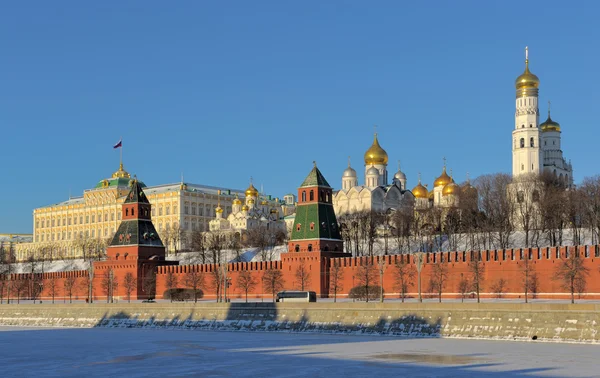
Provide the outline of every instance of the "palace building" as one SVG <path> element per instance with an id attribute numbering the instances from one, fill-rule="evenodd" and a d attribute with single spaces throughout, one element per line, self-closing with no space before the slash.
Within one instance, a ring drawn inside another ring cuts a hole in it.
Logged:
<path id="1" fill-rule="evenodd" d="M 33 213 L 33 239 L 31 243 L 21 243 L 15 246 L 16 260 L 23 261 L 33 254 L 37 253 L 40 247 L 51 245 L 57 250 L 56 257 L 75 258 L 83 257 L 80 243 L 87 240 L 95 240 L 105 244 L 113 237 L 121 221 L 121 208 L 126 196 L 130 192 L 133 179 L 121 163 L 118 170 L 109 177 L 98 182 L 95 187 L 84 191 L 83 196 L 71 198 L 65 201 L 35 209 Z M 218 214 L 226 217 L 231 214 L 238 201 L 246 198 L 246 191 L 188 183 L 183 182 L 147 187 L 143 182 L 139 182 L 152 206 L 152 217 L 166 247 L 182 249 L 186 247 L 185 233 L 196 231 L 209 231 L 209 223 Z M 280 201 L 263 195 L 259 200 L 257 191 L 254 201 L 269 202 L 269 210 L 276 209 Z M 278 209 L 284 205 L 282 201 Z M 278 216 L 282 211 L 278 210 Z"/>

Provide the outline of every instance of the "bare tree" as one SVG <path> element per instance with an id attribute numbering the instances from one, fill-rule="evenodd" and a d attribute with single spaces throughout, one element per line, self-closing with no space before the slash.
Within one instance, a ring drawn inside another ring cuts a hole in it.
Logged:
<path id="1" fill-rule="evenodd" d="M 477 302 L 480 303 L 480 292 L 483 284 L 484 278 L 484 266 L 481 260 L 481 255 L 479 251 L 475 252 L 471 251 L 471 259 L 469 263 L 469 269 L 471 276 L 471 280 L 473 288 L 476 293 L 477 297 Z"/>
<path id="2" fill-rule="evenodd" d="M 31 273 L 29 275 L 29 284 L 30 296 L 33 301 L 35 305 L 35 301 L 39 299 L 42 293 L 43 287 L 43 282 L 41 274 Z"/>
<path id="3" fill-rule="evenodd" d="M 516 225 L 523 230 L 525 237 L 525 246 L 528 247 L 532 245 L 531 240 L 531 232 L 539 229 L 542 218 L 540 211 L 540 200 L 543 187 L 542 181 L 538 175 L 530 174 L 522 175 L 514 179 L 511 196 L 515 207 L 514 217 Z"/>
<path id="4" fill-rule="evenodd" d="M 311 281 L 311 278 L 309 270 L 307 268 L 304 260 L 301 260 L 295 272 L 295 279 L 297 287 L 302 291 L 305 291 L 305 288 L 310 285 Z"/>
<path id="5" fill-rule="evenodd" d="M 14 293 L 16 294 L 17 300 L 17 304 L 21 303 L 20 302 L 21 296 L 27 289 L 29 285 L 29 284 L 28 280 L 20 279 L 19 279 L 14 282 L 13 287 Z"/>
<path id="6" fill-rule="evenodd" d="M 469 293 L 471 286 L 471 284 L 467 278 L 463 277 L 462 276 L 458 284 L 458 290 L 461 295 L 461 302 L 464 302 L 465 296 Z"/>
<path id="7" fill-rule="evenodd" d="M 137 286 L 137 281 L 135 277 L 131 272 L 127 272 L 124 277 L 123 284 L 124 290 L 125 288 L 126 300 L 127 298 L 129 304 L 131 301 L 131 295 L 135 290 Z"/>
<path id="8" fill-rule="evenodd" d="M 523 290 L 524 288 L 525 303 L 528 303 L 528 295 L 531 288 L 532 283 L 531 279 L 535 272 L 535 268 L 534 264 L 530 261 L 532 258 L 531 253 L 532 253 L 530 249 L 525 250 L 521 249 L 520 256 L 522 259 L 522 263 L 520 267 L 522 278 Z M 537 274 L 535 277 L 537 278 Z"/>
<path id="9" fill-rule="evenodd" d="M 190 243 L 192 251 L 197 252 L 200 258 L 200 262 L 203 264 L 207 264 L 207 255 L 206 257 L 207 244 L 204 233 L 198 230 L 192 230 L 190 237 Z"/>
<path id="10" fill-rule="evenodd" d="M 211 259 L 210 263 L 215 264 L 220 264 L 222 256 L 222 251 L 224 247 L 224 236 L 217 232 L 212 232 L 207 235 L 208 247 L 210 254 L 210 259 Z"/>
<path id="11" fill-rule="evenodd" d="M 273 297 L 273 302 L 275 302 L 275 296 L 277 292 L 283 289 L 284 285 L 284 280 L 283 275 L 281 271 L 277 269 L 267 269 L 263 274 L 262 281 L 263 279 L 263 285 L 268 293 L 271 293 Z"/>
<path id="12" fill-rule="evenodd" d="M 491 291 L 496 294 L 496 298 L 502 298 L 506 290 L 507 282 L 504 278 L 501 278 L 494 282 L 491 287 Z"/>
<path id="13" fill-rule="evenodd" d="M 224 273 L 220 265 L 219 265 L 214 264 L 211 272 L 212 282 L 212 286 L 215 290 L 216 297 L 216 301 L 218 302 L 222 301 L 223 281 L 224 276 L 223 273 Z"/>
<path id="14" fill-rule="evenodd" d="M 151 271 L 147 271 L 145 275 L 142 279 L 142 289 L 147 299 L 154 299 L 156 295 L 156 275 L 154 270 L 149 270 Z"/>
<path id="15" fill-rule="evenodd" d="M 475 185 L 480 199 L 479 203 L 482 214 L 475 221 L 475 230 L 480 230 L 487 235 L 488 244 L 492 241 L 494 233 L 496 234 L 498 243 L 497 247 L 504 249 L 508 248 L 510 244 L 510 239 L 514 231 L 513 222 L 510 222 L 514 212 L 514 203 L 507 193 L 510 184 L 512 180 L 511 176 L 506 174 L 482 175 L 475 180 Z M 471 249 L 477 250 L 481 248 L 474 237 L 471 245 Z"/>
<path id="16" fill-rule="evenodd" d="M 530 274 L 528 279 L 529 283 L 529 292 L 531 293 L 532 299 L 537 299 L 537 295 L 539 290 L 539 280 L 538 275 L 535 271 L 534 269 Z"/>
<path id="17" fill-rule="evenodd" d="M 413 281 L 417 273 L 413 265 L 406 262 L 403 258 L 400 258 L 396 261 L 395 266 L 394 276 L 395 282 L 395 289 L 399 291 L 402 302 L 405 300 L 409 287 L 414 285 Z"/>
<path id="18" fill-rule="evenodd" d="M 584 264 L 584 260 L 579 255 L 579 251 L 573 251 L 569 256 L 561 261 L 555 270 L 554 279 L 560 281 L 564 289 L 569 290 L 571 294 L 571 303 L 574 303 L 574 295 L 578 288 L 579 287 L 585 287 L 586 279 L 589 274 L 589 269 Z"/>
<path id="19" fill-rule="evenodd" d="M 170 233 L 171 241 L 173 248 L 174 254 L 177 255 L 183 235 L 183 230 L 178 222 L 174 222 L 171 227 Z"/>
<path id="20" fill-rule="evenodd" d="M 333 292 L 334 298 L 334 304 L 337 300 L 337 293 L 343 290 L 343 286 L 344 272 L 342 267 L 340 261 L 332 260 L 333 264 L 331 265 L 329 277 L 330 287 L 330 291 Z"/>
<path id="21" fill-rule="evenodd" d="M 445 286 L 446 281 L 448 277 L 448 269 L 447 265 L 443 261 L 442 254 L 439 254 L 440 260 L 432 266 L 431 278 L 434 290 L 437 292 L 439 301 L 441 304 L 443 290 Z"/>
<path id="22" fill-rule="evenodd" d="M 242 290 L 245 294 L 245 302 L 248 303 L 248 293 L 253 290 L 256 286 L 258 282 L 255 280 L 254 276 L 251 271 L 247 270 L 240 271 L 236 284 L 238 288 Z"/>
<path id="23" fill-rule="evenodd" d="M 169 271 L 166 276 L 165 284 L 168 294 L 169 292 L 170 301 L 173 302 L 175 291 L 178 285 L 178 277 L 171 271 Z"/>
<path id="24" fill-rule="evenodd" d="M 192 289 L 194 297 L 194 303 L 197 303 L 198 296 L 202 291 L 205 285 L 205 279 L 204 272 L 198 271 L 196 266 L 186 273 L 184 277 L 184 285 L 189 288 Z"/>
<path id="25" fill-rule="evenodd" d="M 376 284 L 378 272 L 373 262 L 373 257 L 368 257 L 363 259 L 356 272 L 356 276 L 360 285 L 364 288 L 366 298 L 366 302 L 369 302 L 370 292 Z"/>
<path id="26" fill-rule="evenodd" d="M 106 296 L 107 303 L 112 303 L 114 300 L 114 293 L 116 290 L 117 284 L 117 280 L 115 276 L 113 268 L 109 268 L 105 273 L 102 278 L 101 285 L 103 292 Z"/>
<path id="27" fill-rule="evenodd" d="M 77 282 L 77 278 L 72 276 L 70 276 L 64 279 L 64 290 L 65 296 L 69 296 L 69 303 L 72 303 L 72 300 L 73 292 L 76 286 Z M 85 287 L 87 290 L 87 285 Z"/>
<path id="28" fill-rule="evenodd" d="M 48 292 L 52 298 L 53 305 L 55 301 L 55 297 L 58 292 L 58 283 L 54 276 L 52 276 L 44 281 L 44 287 L 46 287 Z"/>
<path id="29" fill-rule="evenodd" d="M 598 244 L 600 239 L 600 176 L 598 175 L 593 177 L 586 177 L 580 186 L 580 192 L 583 198 L 583 208 L 584 218 L 589 227 L 592 232 L 592 244 Z"/>

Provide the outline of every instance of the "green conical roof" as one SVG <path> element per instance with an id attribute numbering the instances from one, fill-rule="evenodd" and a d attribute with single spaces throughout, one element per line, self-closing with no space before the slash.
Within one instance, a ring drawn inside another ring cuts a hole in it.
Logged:
<path id="1" fill-rule="evenodd" d="M 322 174 L 315 164 L 313 168 L 303 182 L 300 187 L 306 187 L 319 186 L 324 187 L 331 188 L 327 181 Z"/>
<path id="2" fill-rule="evenodd" d="M 131 189 L 124 203 L 145 203 L 149 204 L 149 201 L 143 191 L 140 183 L 137 179 L 133 179 L 132 182 Z"/>

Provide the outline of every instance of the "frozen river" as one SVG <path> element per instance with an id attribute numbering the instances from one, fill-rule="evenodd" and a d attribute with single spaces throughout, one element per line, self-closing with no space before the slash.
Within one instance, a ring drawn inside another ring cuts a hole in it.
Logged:
<path id="1" fill-rule="evenodd" d="M 402 339 L 389 337 L 345 336 L 313 334 L 218 332 L 179 330 L 136 329 L 56 329 L 0 327 L 0 365 L 4 377 L 32 376 L 36 377 L 59 376 L 63 377 L 104 376 L 146 377 L 151 376 L 250 377 L 396 377 L 401 376 L 424 377 L 442 377 L 571 376 L 590 377 L 599 375 L 598 362 L 600 355 L 600 346 L 595 345 L 444 339 Z"/>

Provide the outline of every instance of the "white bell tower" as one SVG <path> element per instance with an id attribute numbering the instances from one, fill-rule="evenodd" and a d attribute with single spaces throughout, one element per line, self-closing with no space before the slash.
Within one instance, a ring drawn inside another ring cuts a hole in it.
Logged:
<path id="1" fill-rule="evenodd" d="M 528 48 L 526 47 L 525 52 L 526 56 L 524 73 L 519 76 L 515 81 L 516 93 L 515 129 L 512 133 L 513 169 L 513 178 L 523 174 L 540 174 L 542 170 L 542 154 L 539 124 L 538 93 L 539 83 L 538 77 L 529 71 Z"/>

